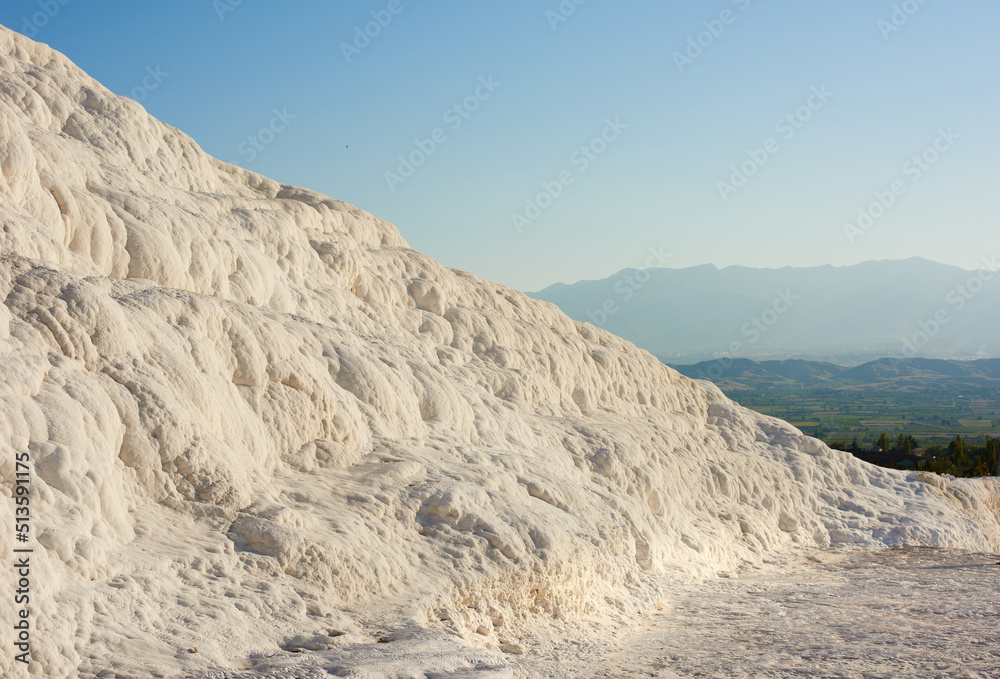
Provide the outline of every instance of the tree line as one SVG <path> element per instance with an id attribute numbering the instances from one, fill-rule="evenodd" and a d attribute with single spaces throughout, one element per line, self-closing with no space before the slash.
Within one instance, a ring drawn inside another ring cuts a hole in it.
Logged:
<path id="1" fill-rule="evenodd" d="M 893 468 L 911 468 L 959 477 L 978 477 L 998 475 L 998 464 L 1000 460 L 1000 438 L 984 438 L 979 446 L 958 435 L 946 447 L 934 445 L 918 450 L 920 444 L 915 438 L 907 434 L 900 434 L 893 440 L 883 431 L 872 450 L 862 449 L 855 438 L 849 445 L 838 442 L 829 443 L 831 448 L 847 451 L 864 460 L 881 466 Z"/>

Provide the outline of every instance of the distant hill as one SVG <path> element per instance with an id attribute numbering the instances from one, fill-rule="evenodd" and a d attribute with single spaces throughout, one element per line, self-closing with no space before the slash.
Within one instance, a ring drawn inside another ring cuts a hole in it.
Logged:
<path id="1" fill-rule="evenodd" d="M 784 387 L 801 386 L 805 387 L 822 386 L 837 389 L 862 388 L 905 390 L 930 389 L 942 391 L 954 391 L 964 389 L 1000 389 L 1000 359 L 988 359 L 965 361 L 914 358 L 916 359 L 880 359 L 850 368 L 829 363 L 798 360 L 772 360 L 757 362 L 745 359 L 703 361 L 695 364 L 671 366 L 687 377 L 712 380 L 724 390 L 757 389 L 779 386 Z"/>
<path id="2" fill-rule="evenodd" d="M 882 356 L 969 359 L 1000 354 L 1000 277 L 988 261 L 978 273 L 918 258 L 898 261 L 874 261 L 846 267 L 759 269 L 735 266 L 721 269 L 708 265 L 682 269 L 626 269 L 607 279 L 555 285 L 529 295 L 554 303 L 573 318 L 605 328 L 633 342 L 668 362 L 691 362 L 720 356 L 757 359 L 794 357 L 856 364 Z"/>

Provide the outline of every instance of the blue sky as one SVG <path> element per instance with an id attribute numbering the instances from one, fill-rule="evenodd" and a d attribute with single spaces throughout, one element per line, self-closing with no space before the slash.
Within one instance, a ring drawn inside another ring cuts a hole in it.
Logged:
<path id="1" fill-rule="evenodd" d="M 995 162 L 1000 156 L 1000 6 L 993 0 L 926 0 L 630 2 L 595 0 L 435 3 L 428 0 L 386 0 L 347 2 L 239 0 L 4 0 L 0 23 L 55 47 L 116 93 L 138 97 L 151 114 L 191 135 L 208 153 L 283 181 L 321 191 L 393 222 L 412 246 L 450 265 L 523 290 L 609 275 L 625 267 L 698 265 L 803 266 L 918 256 L 971 268 L 999 251 L 996 226 L 1000 203 Z"/>

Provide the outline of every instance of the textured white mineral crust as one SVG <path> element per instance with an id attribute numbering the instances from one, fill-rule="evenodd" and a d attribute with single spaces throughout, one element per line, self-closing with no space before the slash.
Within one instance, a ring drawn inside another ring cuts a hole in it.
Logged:
<path id="1" fill-rule="evenodd" d="M 731 402 L 711 386 L 687 380 L 628 343 L 538 302 L 412 251 L 393 226 L 347 204 L 214 160 L 182 133 L 150 117 L 138 103 L 112 94 L 51 48 L 0 27 L 0 476 L 0 551 L 6 564 L 14 548 L 15 453 L 29 451 L 31 461 L 32 665 L 14 662 L 13 632 L 0 632 L 0 676 L 165 676 L 241 667 L 241 658 L 346 645 L 387 650 L 415 635 L 439 639 L 454 671 L 546 646 L 546 639 L 624 624 L 652 606 L 665 579 L 733 571 L 777 553 L 819 546 L 935 545 L 998 551 L 997 481 L 959 481 L 874 468 Z M 4 568 L 0 626 L 8 631 L 15 615 L 13 569 Z"/>

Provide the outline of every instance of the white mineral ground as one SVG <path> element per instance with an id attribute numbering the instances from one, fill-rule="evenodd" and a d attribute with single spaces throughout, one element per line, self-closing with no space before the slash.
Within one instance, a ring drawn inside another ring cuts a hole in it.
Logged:
<path id="1" fill-rule="evenodd" d="M 984 552 L 1000 552 L 999 480 L 955 480 L 870 467 L 780 422 L 739 407 L 709 385 L 685 379 L 631 344 L 508 289 L 448 268 L 410 249 L 393 226 L 349 205 L 212 159 L 184 134 L 149 117 L 138 103 L 112 94 L 58 53 L 0 26 L 0 432 L 3 493 L 0 548 L 6 560 L 13 551 L 15 452 L 31 452 L 32 664 L 15 663 L 12 632 L 0 633 L 0 675 L 41 677 L 304 676 L 400 677 L 537 676 L 543 659 L 609 653 L 657 609 L 683 610 L 682 583 L 701 583 L 711 602 L 728 593 L 754 610 L 767 606 L 768 588 L 750 602 L 750 588 L 716 578 L 809 553 L 920 545 Z M 0 595 L 0 621 L 14 621 L 13 596 Z M 3 581 L 12 593 L 15 571 L 6 567 Z"/>

